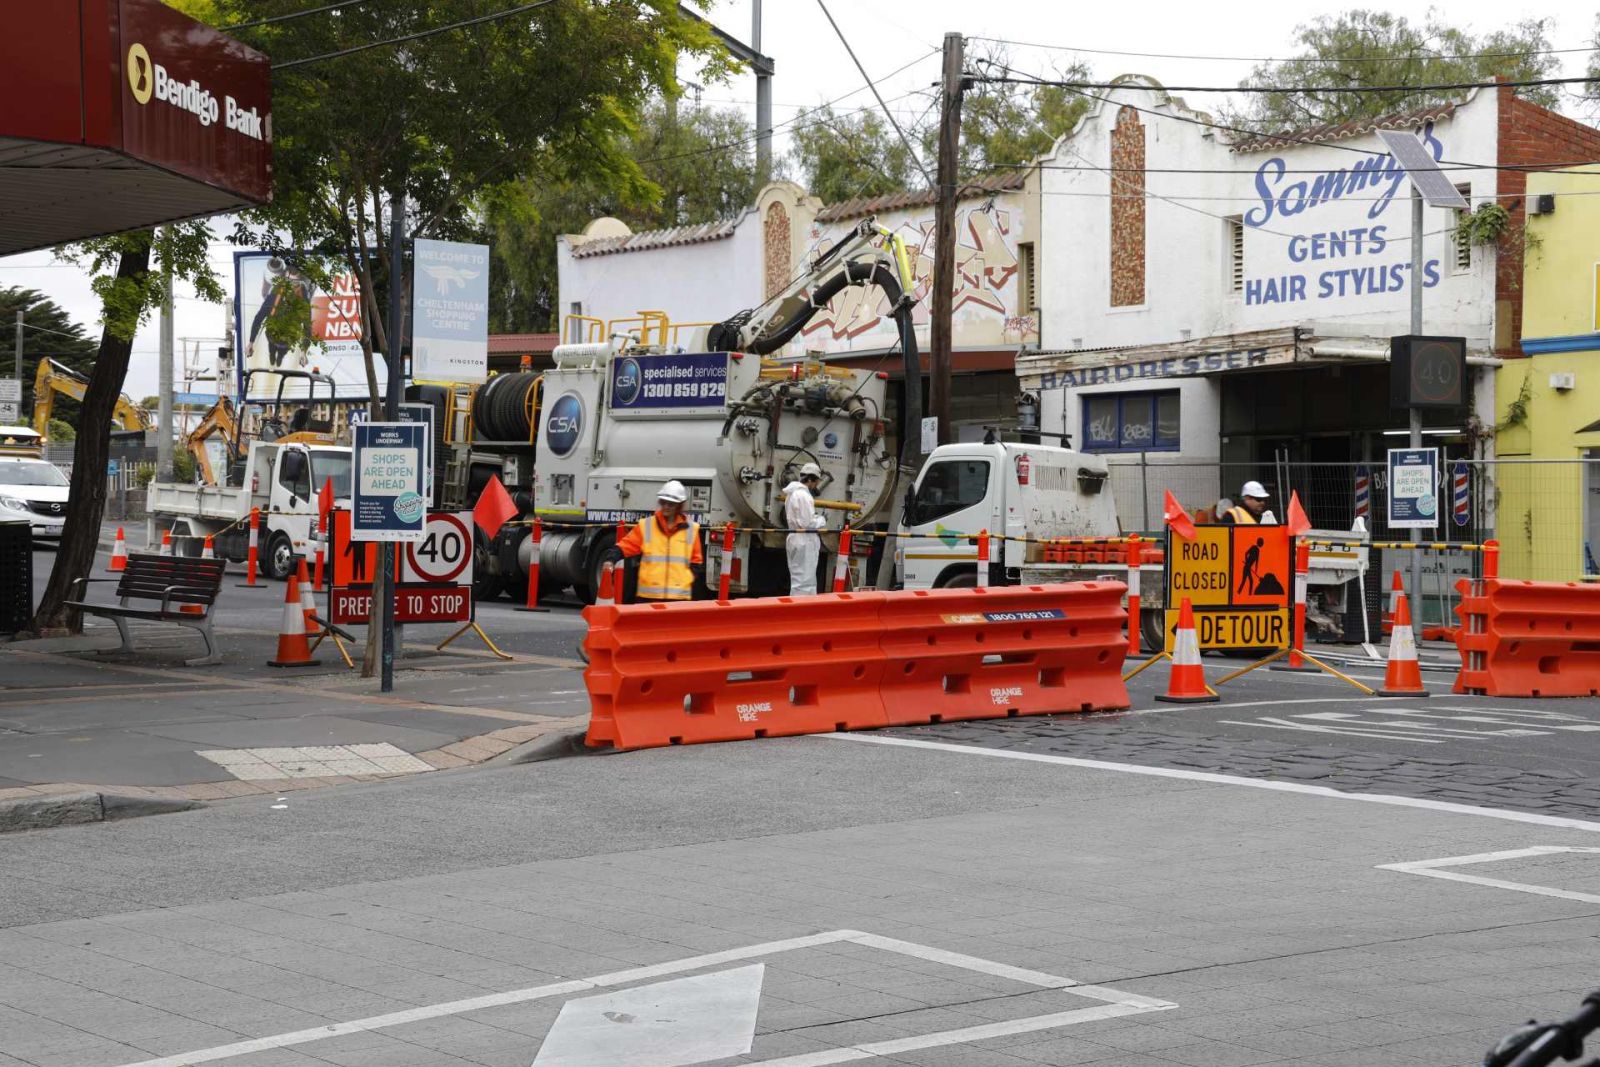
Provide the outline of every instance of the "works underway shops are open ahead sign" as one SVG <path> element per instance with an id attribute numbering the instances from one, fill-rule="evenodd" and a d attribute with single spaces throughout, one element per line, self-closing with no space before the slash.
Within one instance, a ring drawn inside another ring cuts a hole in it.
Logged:
<path id="1" fill-rule="evenodd" d="M 1193 540 L 1170 534 L 1167 561 L 1166 627 L 1168 651 L 1172 649 L 1181 600 L 1188 598 L 1193 608 L 1199 644 L 1202 649 L 1287 649 L 1291 637 L 1289 608 L 1292 583 L 1290 539 L 1287 526 L 1198 526 Z"/>

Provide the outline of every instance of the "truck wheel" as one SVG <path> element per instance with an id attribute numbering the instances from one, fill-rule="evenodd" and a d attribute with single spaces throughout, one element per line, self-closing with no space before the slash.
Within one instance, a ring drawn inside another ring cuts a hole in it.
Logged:
<path id="1" fill-rule="evenodd" d="M 294 569 L 295 555 L 292 544 L 288 536 L 280 531 L 271 534 L 267 541 L 267 548 L 263 562 L 263 570 L 266 577 L 276 581 L 285 581 Z"/>
<path id="2" fill-rule="evenodd" d="M 1158 650 L 1164 648 L 1166 638 L 1164 612 L 1160 610 L 1141 610 L 1141 646 L 1145 651 Z"/>
<path id="3" fill-rule="evenodd" d="M 975 588 L 977 584 L 976 570 L 972 568 L 963 568 L 945 571 L 935 584 L 935 588 Z"/>

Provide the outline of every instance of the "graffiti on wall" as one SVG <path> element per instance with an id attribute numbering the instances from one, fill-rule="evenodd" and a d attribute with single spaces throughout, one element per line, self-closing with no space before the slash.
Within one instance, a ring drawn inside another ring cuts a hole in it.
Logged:
<path id="1" fill-rule="evenodd" d="M 1038 339 L 1038 315 L 1019 313 L 1020 267 L 1015 239 L 1021 213 L 1009 208 L 976 206 L 958 212 L 952 314 L 955 324 L 955 345 L 964 347 L 1021 343 Z M 802 330 L 806 347 L 835 351 L 876 344 L 880 338 L 867 335 L 880 334 L 883 343 L 892 343 L 894 332 L 890 306 L 877 287 L 852 286 L 842 291 Z M 903 220 L 894 230 L 907 244 L 915 276 L 914 323 L 924 328 L 931 319 L 931 296 L 934 267 L 934 221 L 930 216 Z M 831 246 L 840 234 L 815 227 L 807 256 L 812 258 Z"/>

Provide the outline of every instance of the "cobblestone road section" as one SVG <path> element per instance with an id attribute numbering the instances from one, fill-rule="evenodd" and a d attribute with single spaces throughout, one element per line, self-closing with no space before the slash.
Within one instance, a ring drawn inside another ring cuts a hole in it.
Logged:
<path id="1" fill-rule="evenodd" d="M 1273 741 L 1209 737 L 1165 729 L 1151 719 L 1119 716 L 1018 718 L 895 729 L 885 734 L 992 748 L 1013 749 L 1148 766 L 1181 768 L 1319 785 L 1352 792 L 1380 793 L 1585 818 L 1600 817 L 1600 782 L 1588 776 L 1536 769 L 1518 769 L 1426 755 L 1382 755 L 1333 746 L 1305 746 Z"/>

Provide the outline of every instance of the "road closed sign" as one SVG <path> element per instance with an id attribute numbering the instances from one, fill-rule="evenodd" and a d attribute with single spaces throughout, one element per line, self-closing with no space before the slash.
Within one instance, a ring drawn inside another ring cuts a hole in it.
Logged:
<path id="1" fill-rule="evenodd" d="M 1194 611 L 1197 635 L 1201 649 L 1287 649 L 1290 641 L 1289 613 L 1292 582 L 1290 539 L 1286 526 L 1198 526 L 1193 540 L 1171 535 L 1167 561 L 1167 649 L 1171 650 L 1181 602 L 1188 598 Z"/>

